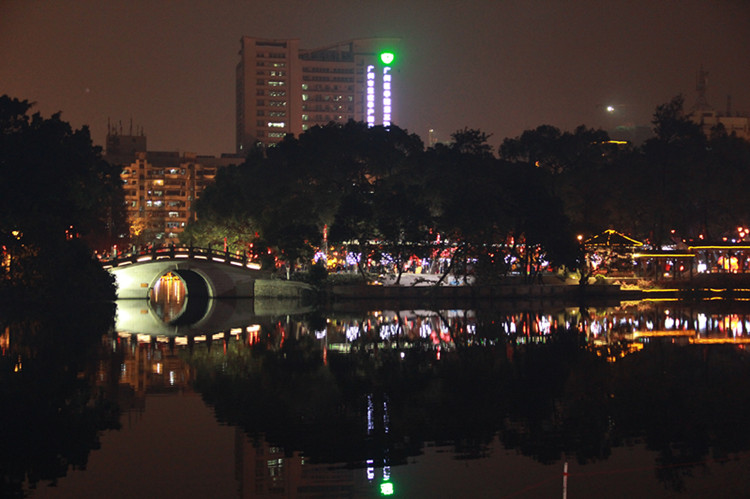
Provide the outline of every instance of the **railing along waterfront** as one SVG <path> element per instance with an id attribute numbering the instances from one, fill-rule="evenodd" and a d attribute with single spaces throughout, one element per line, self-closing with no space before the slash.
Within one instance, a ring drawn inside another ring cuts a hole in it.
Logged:
<path id="1" fill-rule="evenodd" d="M 155 247 L 126 253 L 113 257 L 99 259 L 104 268 L 108 269 L 132 264 L 150 262 L 162 260 L 199 260 L 220 263 L 255 270 L 260 270 L 260 263 L 249 261 L 247 255 L 238 255 L 229 251 L 189 246 L 185 247 L 170 246 L 164 247 Z"/>

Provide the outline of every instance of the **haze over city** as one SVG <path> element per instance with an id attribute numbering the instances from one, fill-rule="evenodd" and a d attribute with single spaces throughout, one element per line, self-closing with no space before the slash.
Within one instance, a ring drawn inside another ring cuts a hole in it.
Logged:
<path id="1" fill-rule="evenodd" d="M 235 151 L 235 69 L 241 36 L 300 39 L 300 47 L 314 48 L 354 38 L 399 37 L 402 43 L 398 67 L 395 124 L 426 139 L 431 128 L 440 140 L 447 140 L 452 132 L 469 126 L 490 134 L 492 145 L 546 123 L 569 131 L 579 125 L 608 129 L 623 124 L 648 126 L 655 107 L 682 93 L 688 109 L 695 101 L 696 72 L 702 67 L 709 73 L 708 100 L 713 107 L 724 113 L 731 94 L 731 112 L 750 114 L 750 2 L 739 0 L 689 1 L 465 1 L 289 1 L 278 3 L 251 1 L 214 2 L 68 1 L 28 2 L 10 0 L 0 4 L 0 93 L 36 102 L 35 110 L 46 116 L 58 111 L 74 128 L 89 124 L 95 144 L 104 145 L 108 121 L 145 132 L 150 150 L 190 151 L 205 155 Z"/>

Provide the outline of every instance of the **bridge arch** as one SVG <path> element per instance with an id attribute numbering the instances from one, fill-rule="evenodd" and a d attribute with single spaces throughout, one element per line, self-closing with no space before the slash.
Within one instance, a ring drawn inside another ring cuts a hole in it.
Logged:
<path id="1" fill-rule="evenodd" d="M 210 299 L 213 295 L 209 279 L 205 274 L 198 270 L 194 270 L 186 268 L 175 268 L 167 271 L 166 276 L 170 273 L 176 275 L 182 282 L 185 289 L 185 295 L 182 308 L 179 314 L 169 322 L 169 326 L 177 326 L 187 324 L 193 324 L 200 321 L 208 312 Z M 158 283 L 162 277 L 158 277 L 150 288 L 151 290 L 155 290 Z"/>
<path id="2" fill-rule="evenodd" d="M 186 296 L 191 297 L 213 297 L 215 293 L 211 286 L 210 277 L 199 269 L 183 268 L 176 264 L 171 267 L 167 267 L 163 274 L 156 276 L 154 280 L 149 286 L 149 290 L 153 290 L 162 277 L 170 273 L 174 274 L 183 282 L 186 292 Z"/>
<path id="3" fill-rule="evenodd" d="M 126 255 L 122 257 L 101 262 L 104 266 L 116 279 L 118 299 L 147 299 L 161 277 L 170 272 L 175 274 L 184 282 L 188 299 L 192 299 L 194 305 L 201 300 L 217 298 L 253 298 L 257 296 L 290 297 L 300 297 L 312 293 L 312 287 L 307 284 L 271 279 L 267 272 L 262 272 L 257 264 L 249 262 L 243 257 L 237 257 L 225 252 L 195 248 L 180 248 L 170 247 L 152 251 Z"/>

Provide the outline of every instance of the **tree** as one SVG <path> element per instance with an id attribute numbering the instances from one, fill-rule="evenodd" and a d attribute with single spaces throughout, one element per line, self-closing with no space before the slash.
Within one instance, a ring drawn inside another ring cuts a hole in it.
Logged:
<path id="1" fill-rule="evenodd" d="M 652 122 L 654 126 L 655 137 L 645 142 L 642 148 L 645 162 L 640 165 L 645 168 L 638 172 L 647 205 L 650 223 L 649 236 L 653 243 L 659 245 L 668 240 L 672 231 L 690 237 L 697 237 L 704 232 L 701 213 L 706 202 L 704 187 L 706 180 L 704 167 L 707 153 L 707 138 L 703 133 L 699 125 L 691 121 L 683 112 L 683 98 L 681 95 L 673 98 L 670 102 L 657 106 Z"/>
<path id="2" fill-rule="evenodd" d="M 105 247 L 127 233 L 124 199 L 119 169 L 105 162 L 101 156 L 101 148 L 93 146 L 88 129 L 72 130 L 69 124 L 60 119 L 60 112 L 45 120 L 37 113 L 29 117 L 30 103 L 2 96 L 0 100 L 0 232 L 6 239 L 11 231 L 21 231 L 26 242 L 41 243 L 65 239 L 66 235 L 78 234 L 96 243 L 98 247 Z"/>
<path id="3" fill-rule="evenodd" d="M 3 264 L 0 268 L 13 284 L 39 298 L 38 287 L 81 294 L 87 285 L 99 292 L 113 292 L 111 279 L 92 258 L 91 250 L 82 241 L 102 249 L 127 236 L 124 198 L 119 168 L 110 165 L 101 158 L 101 148 L 92 145 L 88 129 L 74 130 L 56 114 L 46 120 L 38 113 L 28 116 L 32 103 L 1 95 L 0 100 L 0 246 L 3 252 Z"/>
<path id="4" fill-rule="evenodd" d="M 334 243 L 357 243 L 365 253 L 370 252 L 369 244 L 381 237 L 375 224 L 373 205 L 380 183 L 400 172 L 407 158 L 422 151 L 421 139 L 396 127 L 369 127 L 365 124 L 351 121 L 343 125 L 335 124 L 314 127 L 296 138 L 290 135 L 263 154 L 256 153 L 240 166 L 224 169 L 217 174 L 215 183 L 206 189 L 197 204 L 197 222 L 191 225 L 185 237 L 197 238 L 201 228 L 215 223 L 228 228 L 226 220 L 235 219 L 239 226 L 250 228 L 244 234 L 256 234 L 249 243 L 257 244 L 261 241 L 291 264 L 311 259 L 315 246 L 321 243 L 324 226 L 330 226 L 329 239 Z"/>

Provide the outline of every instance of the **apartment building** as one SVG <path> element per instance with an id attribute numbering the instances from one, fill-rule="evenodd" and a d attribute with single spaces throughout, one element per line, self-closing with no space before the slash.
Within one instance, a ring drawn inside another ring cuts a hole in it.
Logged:
<path id="1" fill-rule="evenodd" d="M 132 240 L 138 244 L 157 243 L 164 244 L 177 243 L 179 235 L 195 216 L 194 203 L 208 184 L 212 182 L 221 167 L 240 163 L 244 160 L 236 155 L 202 156 L 192 153 L 148 151 L 146 135 L 123 135 L 110 127 L 105 157 L 108 162 L 123 166 L 122 178 L 124 185 L 125 199 Z"/>

